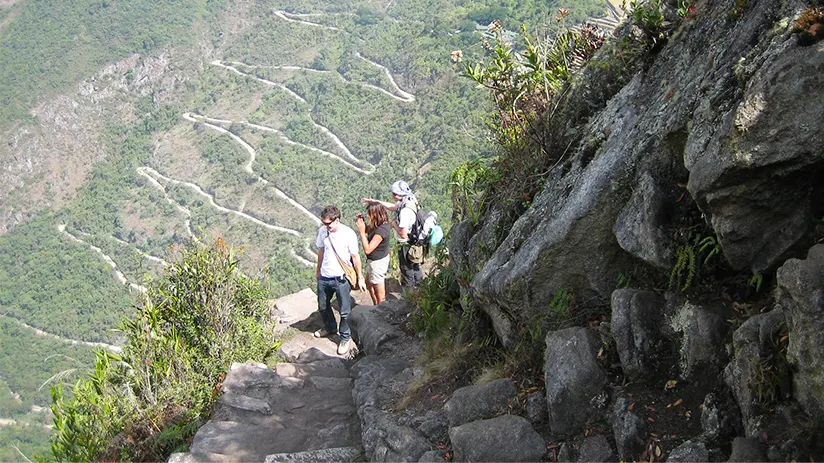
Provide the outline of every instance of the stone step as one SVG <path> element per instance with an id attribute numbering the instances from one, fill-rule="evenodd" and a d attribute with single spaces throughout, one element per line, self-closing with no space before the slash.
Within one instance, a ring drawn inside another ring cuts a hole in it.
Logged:
<path id="1" fill-rule="evenodd" d="M 274 370 L 280 377 L 291 377 L 303 379 L 311 375 L 330 377 L 349 377 L 349 371 L 343 359 L 337 358 L 330 358 L 307 363 L 280 363 L 275 366 Z"/>
<path id="2" fill-rule="evenodd" d="M 314 463 L 337 462 L 341 462 L 364 461 L 364 455 L 362 449 L 358 447 L 342 447 L 338 448 L 333 448 L 293 453 L 283 453 L 266 456 L 265 463 L 284 462 L 301 462 Z"/>

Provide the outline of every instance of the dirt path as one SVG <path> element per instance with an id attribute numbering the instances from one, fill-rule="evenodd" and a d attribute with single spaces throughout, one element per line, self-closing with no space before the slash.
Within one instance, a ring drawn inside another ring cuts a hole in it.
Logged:
<path id="1" fill-rule="evenodd" d="M 278 10 L 273 13 L 278 17 L 289 22 L 293 22 L 315 27 L 319 27 L 331 30 L 337 31 L 341 30 L 338 28 L 333 26 L 329 26 L 317 23 L 302 20 L 298 19 L 294 19 L 292 16 L 300 17 L 305 16 L 312 16 L 311 14 L 307 14 L 303 15 L 299 14 L 286 13 L 286 11 Z"/>
<path id="2" fill-rule="evenodd" d="M 187 231 L 192 238 L 197 243 L 202 243 L 194 233 L 191 228 L 191 213 L 189 210 L 170 198 L 164 186 L 160 184 L 157 180 L 140 168 L 137 168 L 138 174 L 148 179 L 149 182 L 164 194 L 164 199 L 180 211 L 187 217 L 184 222 Z"/>
<path id="3" fill-rule="evenodd" d="M 128 288 L 141 292 L 147 292 L 146 288 L 140 285 L 134 283 L 130 283 L 122 272 L 120 272 L 114 260 L 103 252 L 100 248 L 89 244 L 67 231 L 65 223 L 57 226 L 57 230 L 63 233 L 73 241 L 87 246 L 92 250 L 100 254 L 104 262 L 108 264 L 114 271 L 116 279 L 122 284 L 130 286 Z"/>
<path id="4" fill-rule="evenodd" d="M 129 243 L 114 236 L 111 236 L 111 238 L 118 242 L 135 250 L 145 259 L 161 265 L 165 267 L 169 264 L 163 259 L 154 256 L 145 252 L 140 249 L 135 245 Z"/>
<path id="5" fill-rule="evenodd" d="M 26 323 L 10 315 L 6 314 L 4 316 L 14 321 L 20 325 L 35 332 L 36 335 L 53 338 L 73 345 L 83 345 L 91 347 L 97 347 L 102 348 L 114 353 L 118 353 L 122 352 L 122 347 L 100 342 L 96 342 L 86 341 L 62 337 L 58 335 L 41 330 Z"/>
<path id="6" fill-rule="evenodd" d="M 382 69 L 397 93 L 401 96 L 400 100 L 408 103 L 416 101 L 415 95 L 404 91 L 398 86 L 391 73 L 386 67 L 375 62 L 363 56 L 358 52 L 356 52 L 356 56 L 365 61 L 381 69 Z"/>
<path id="7" fill-rule="evenodd" d="M 247 173 L 256 174 L 252 168 L 256 155 L 255 149 L 238 136 L 219 126 L 210 122 L 229 123 L 233 122 L 221 119 L 210 119 L 204 116 L 191 113 L 184 113 L 183 118 L 192 122 L 200 122 L 212 129 L 228 135 L 235 141 L 239 143 L 250 155 L 250 159 L 244 169 Z M 314 214 L 301 204 L 276 187 L 272 186 L 277 196 L 286 201 L 305 215 L 313 222 L 320 227 L 321 221 Z M 265 185 L 269 185 L 269 181 L 258 176 L 258 181 Z M 230 210 L 235 213 L 247 215 L 240 211 Z M 290 230 L 282 227 L 278 227 L 281 231 Z M 200 188 L 193 184 L 188 183 L 188 185 Z M 295 230 L 296 236 L 301 236 Z M 209 200 L 215 204 L 213 199 Z"/>
<path id="8" fill-rule="evenodd" d="M 349 83 L 376 90 L 392 98 L 405 103 L 410 103 L 415 101 L 415 96 L 400 89 L 388 69 L 364 57 L 358 53 L 357 56 L 361 59 L 379 68 L 383 69 L 395 89 L 401 96 L 396 95 L 381 87 L 372 84 L 361 82 L 356 82 L 345 78 L 339 73 L 334 71 L 313 69 L 299 66 L 269 66 L 251 65 L 246 63 L 235 61 L 229 61 L 230 64 L 243 66 L 253 68 L 258 68 L 277 69 L 291 71 L 304 71 L 319 74 L 329 74 L 334 76 L 344 82 Z"/>
<path id="9" fill-rule="evenodd" d="M 144 166 L 137 169 L 165 182 L 186 186 L 190 188 L 200 195 L 206 198 L 215 209 L 228 214 L 233 214 L 250 221 L 270 230 L 290 234 L 294 236 L 301 237 L 301 233 L 296 230 L 267 223 L 250 215 L 243 212 L 227 208 L 216 203 L 213 196 L 205 191 L 199 186 L 193 183 L 172 179 L 161 174 L 152 168 Z"/>
<path id="10" fill-rule="evenodd" d="M 252 78 L 267 85 L 279 88 L 299 101 L 306 104 L 308 102 L 301 96 L 284 85 L 283 84 L 264 79 L 258 77 L 241 71 L 233 66 L 224 64 L 219 60 L 215 60 L 209 64 L 227 69 L 239 75 Z"/>
<path id="11" fill-rule="evenodd" d="M 189 120 L 196 119 L 223 133 L 228 133 L 239 140 L 240 139 L 223 128 L 215 125 L 213 123 L 226 124 L 239 124 L 263 131 L 278 134 L 281 141 L 287 144 L 300 147 L 310 151 L 318 153 L 337 160 L 352 169 L 365 175 L 371 175 L 374 171 L 374 166 L 371 166 L 372 170 L 365 170 L 351 163 L 334 153 L 318 148 L 314 147 L 292 140 L 284 135 L 278 129 L 258 124 L 251 123 L 247 121 L 233 121 L 224 119 L 212 118 L 191 113 L 183 116 Z M 314 124 L 323 130 L 325 130 L 342 146 L 342 142 L 324 127 Z M 251 165 L 254 160 L 254 154 L 252 154 L 250 161 L 247 165 L 247 172 L 251 173 Z M 356 158 L 343 146 L 352 159 L 362 162 Z M 247 148 L 248 144 L 242 142 L 247 150 L 252 147 Z M 250 153 L 254 153 L 253 149 Z"/>

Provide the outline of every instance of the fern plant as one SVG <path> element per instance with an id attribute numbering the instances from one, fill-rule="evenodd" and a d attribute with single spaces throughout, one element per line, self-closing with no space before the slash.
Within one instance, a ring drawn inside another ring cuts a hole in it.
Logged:
<path id="1" fill-rule="evenodd" d="M 675 263 L 670 271 L 669 284 L 670 289 L 675 288 L 680 291 L 684 292 L 688 290 L 694 282 L 698 267 L 700 257 L 704 256 L 700 262 L 702 266 L 707 266 L 712 263 L 713 259 L 720 258 L 722 250 L 720 244 L 715 236 L 711 236 L 701 237 L 701 235 L 692 236 L 690 233 L 687 238 L 685 243 L 680 244 L 676 249 L 675 254 Z"/>

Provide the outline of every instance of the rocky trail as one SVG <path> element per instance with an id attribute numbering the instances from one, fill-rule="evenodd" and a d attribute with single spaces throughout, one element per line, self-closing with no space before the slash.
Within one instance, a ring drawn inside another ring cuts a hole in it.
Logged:
<path id="1" fill-rule="evenodd" d="M 256 363 L 234 364 L 222 384 L 223 393 L 213 411 L 210 421 L 199 430 L 187 454 L 174 454 L 169 461 L 352 461 L 362 456 L 360 428 L 356 407 L 352 397 L 351 359 L 336 355 L 335 338 L 315 339 L 311 333 L 321 326 L 315 294 L 307 290 L 276 300 L 275 305 L 279 318 L 276 329 L 287 337 L 279 353 L 286 360 L 270 368 Z"/>
<path id="2" fill-rule="evenodd" d="M 286 335 L 279 354 L 285 361 L 269 366 L 255 363 L 233 364 L 222 384 L 222 394 L 212 412 L 211 419 L 197 431 L 188 453 L 172 454 L 170 462 L 242 462 L 444 461 L 452 455 L 456 461 L 540 461 L 547 453 L 547 439 L 537 432 L 546 410 L 542 392 L 534 392 L 527 411 L 530 419 L 512 414 L 518 399 L 515 383 L 505 377 L 485 384 L 427 393 L 436 395 L 426 408 L 412 405 L 399 412 L 398 405 L 410 385 L 420 381 L 425 369 L 418 361 L 423 351 L 420 338 L 411 333 L 409 322 L 411 305 L 401 298 L 394 281 L 388 281 L 388 300 L 377 306 L 369 304 L 365 293 L 352 293 L 356 300 L 349 318 L 356 347 L 345 357 L 336 355 L 336 338 L 317 339 L 311 334 L 321 326 L 315 294 L 308 289 L 274 301 L 280 330 Z"/>

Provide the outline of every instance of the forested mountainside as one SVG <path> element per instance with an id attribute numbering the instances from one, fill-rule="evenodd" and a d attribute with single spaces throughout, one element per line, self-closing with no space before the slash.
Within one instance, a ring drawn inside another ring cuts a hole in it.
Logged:
<path id="1" fill-rule="evenodd" d="M 0 0 L 0 161 L 0 324 L 0 461 L 14 461 L 45 450 L 49 421 L 44 412 L 50 383 L 71 382 L 90 366 L 92 343 L 118 344 L 118 321 L 133 310 L 134 299 L 180 244 L 220 236 L 243 249 L 240 265 L 244 272 L 263 279 L 274 297 L 296 291 L 312 282 L 313 235 L 318 225 L 317 213 L 324 204 L 339 204 L 348 218 L 360 209 L 360 196 L 385 197 L 387 185 L 400 177 L 411 182 L 427 207 L 436 210 L 447 225 L 450 217 L 449 174 L 459 162 L 491 153 L 484 118 L 491 107 L 487 94 L 459 75 L 463 67 L 449 58 L 458 49 L 468 61 L 483 56 L 483 26 L 498 18 L 506 29 L 544 29 L 552 12 L 561 6 L 571 9 L 570 21 L 600 14 L 606 5 L 598 1 L 577 2 L 404 0 L 374 1 L 88 0 L 65 2 L 41 0 Z"/>

